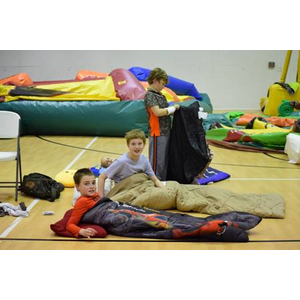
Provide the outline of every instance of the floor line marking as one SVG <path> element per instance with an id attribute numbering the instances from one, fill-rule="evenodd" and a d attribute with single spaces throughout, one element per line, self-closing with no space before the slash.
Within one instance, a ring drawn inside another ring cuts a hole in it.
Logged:
<path id="1" fill-rule="evenodd" d="M 87 150 L 82 150 L 71 162 L 64 170 L 66 170 L 70 169 L 73 165 L 86 151 Z M 87 149 L 96 141 L 98 137 L 96 137 L 84 148 Z"/>

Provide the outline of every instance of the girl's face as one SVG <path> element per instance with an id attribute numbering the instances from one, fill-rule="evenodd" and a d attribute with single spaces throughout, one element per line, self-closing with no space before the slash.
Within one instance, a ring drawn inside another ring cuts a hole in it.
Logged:
<path id="1" fill-rule="evenodd" d="M 81 179 L 80 184 L 78 185 L 76 185 L 77 190 L 81 193 L 82 196 L 92 196 L 95 194 L 96 190 L 96 180 L 94 176 L 92 175 L 84 175 Z"/>
<path id="2" fill-rule="evenodd" d="M 142 139 L 138 138 L 136 139 L 134 139 L 130 140 L 128 145 L 129 153 L 131 158 L 137 158 L 141 153 L 142 155 L 143 150 L 145 146 L 145 145 Z"/>

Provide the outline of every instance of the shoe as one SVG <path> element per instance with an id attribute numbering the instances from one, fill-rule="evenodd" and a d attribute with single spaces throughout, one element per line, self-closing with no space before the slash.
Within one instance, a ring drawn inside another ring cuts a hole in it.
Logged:
<path id="1" fill-rule="evenodd" d="M 19 205 L 22 211 L 26 211 L 27 209 L 27 208 L 24 202 L 20 202 Z"/>

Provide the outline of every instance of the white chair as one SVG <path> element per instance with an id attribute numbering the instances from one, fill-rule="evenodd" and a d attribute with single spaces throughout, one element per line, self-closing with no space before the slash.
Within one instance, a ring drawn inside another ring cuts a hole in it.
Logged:
<path id="1" fill-rule="evenodd" d="M 4 182 L 0 182 L 0 188 L 15 188 L 15 201 L 19 200 L 18 199 L 18 192 L 19 188 L 22 183 L 21 157 L 20 156 L 20 120 L 21 120 L 20 116 L 16 113 L 8 111 L 0 111 L 0 139 L 16 139 L 16 143 L 12 147 L 13 152 L 0 152 L 0 162 L 11 161 L 16 160 L 16 178 L 14 182 L 12 181 Z M 3 170 L 3 167 L 0 168 Z"/>

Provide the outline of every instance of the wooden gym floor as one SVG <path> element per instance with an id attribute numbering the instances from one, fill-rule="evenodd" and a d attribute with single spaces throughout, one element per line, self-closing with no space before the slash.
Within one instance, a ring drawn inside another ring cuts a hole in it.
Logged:
<path id="1" fill-rule="evenodd" d="M 280 154 L 271 154 L 271 157 L 261 153 L 242 152 L 215 147 L 211 147 L 214 153 L 214 159 L 210 166 L 230 174 L 231 178 L 222 182 L 215 183 L 216 186 L 238 192 L 273 193 L 280 193 L 286 199 L 286 215 L 284 219 L 265 219 L 255 228 L 249 231 L 250 243 L 231 243 L 183 242 L 148 240 L 126 238 L 109 235 L 104 239 L 80 240 L 55 236 L 49 226 L 62 218 L 66 210 L 72 207 L 73 188 L 66 188 L 59 199 L 52 203 L 19 194 L 19 201 L 23 201 L 30 210 L 30 216 L 26 218 L 19 218 L 8 216 L 0 218 L 0 249 L 25 249 L 87 249 L 116 250 L 120 249 L 133 250 L 137 249 L 142 250 L 150 249 L 170 250 L 231 249 L 245 250 L 262 249 L 300 249 L 300 191 L 299 187 L 300 175 L 300 166 L 288 164 L 286 155 Z M 21 140 L 21 148 L 23 175 L 35 172 L 47 174 L 53 178 L 64 169 L 78 169 L 84 167 L 91 167 L 99 162 L 102 155 L 116 157 L 127 151 L 125 138 L 58 136 L 44 136 L 48 141 L 43 140 L 35 136 L 23 136 Z M 0 181 L 14 179 L 15 167 L 14 162 L 1 162 Z M 0 191 L 0 201 L 15 204 L 14 197 L 14 189 L 2 189 Z M 12 142 L 11 140 L 1 140 L 0 151 L 6 151 Z M 103 152 L 98 152 L 63 146 L 57 143 L 65 144 L 76 147 L 84 147 Z M 53 210 L 55 215 L 49 216 L 44 216 L 42 211 Z M 147 155 L 147 145 L 143 153 Z"/>

